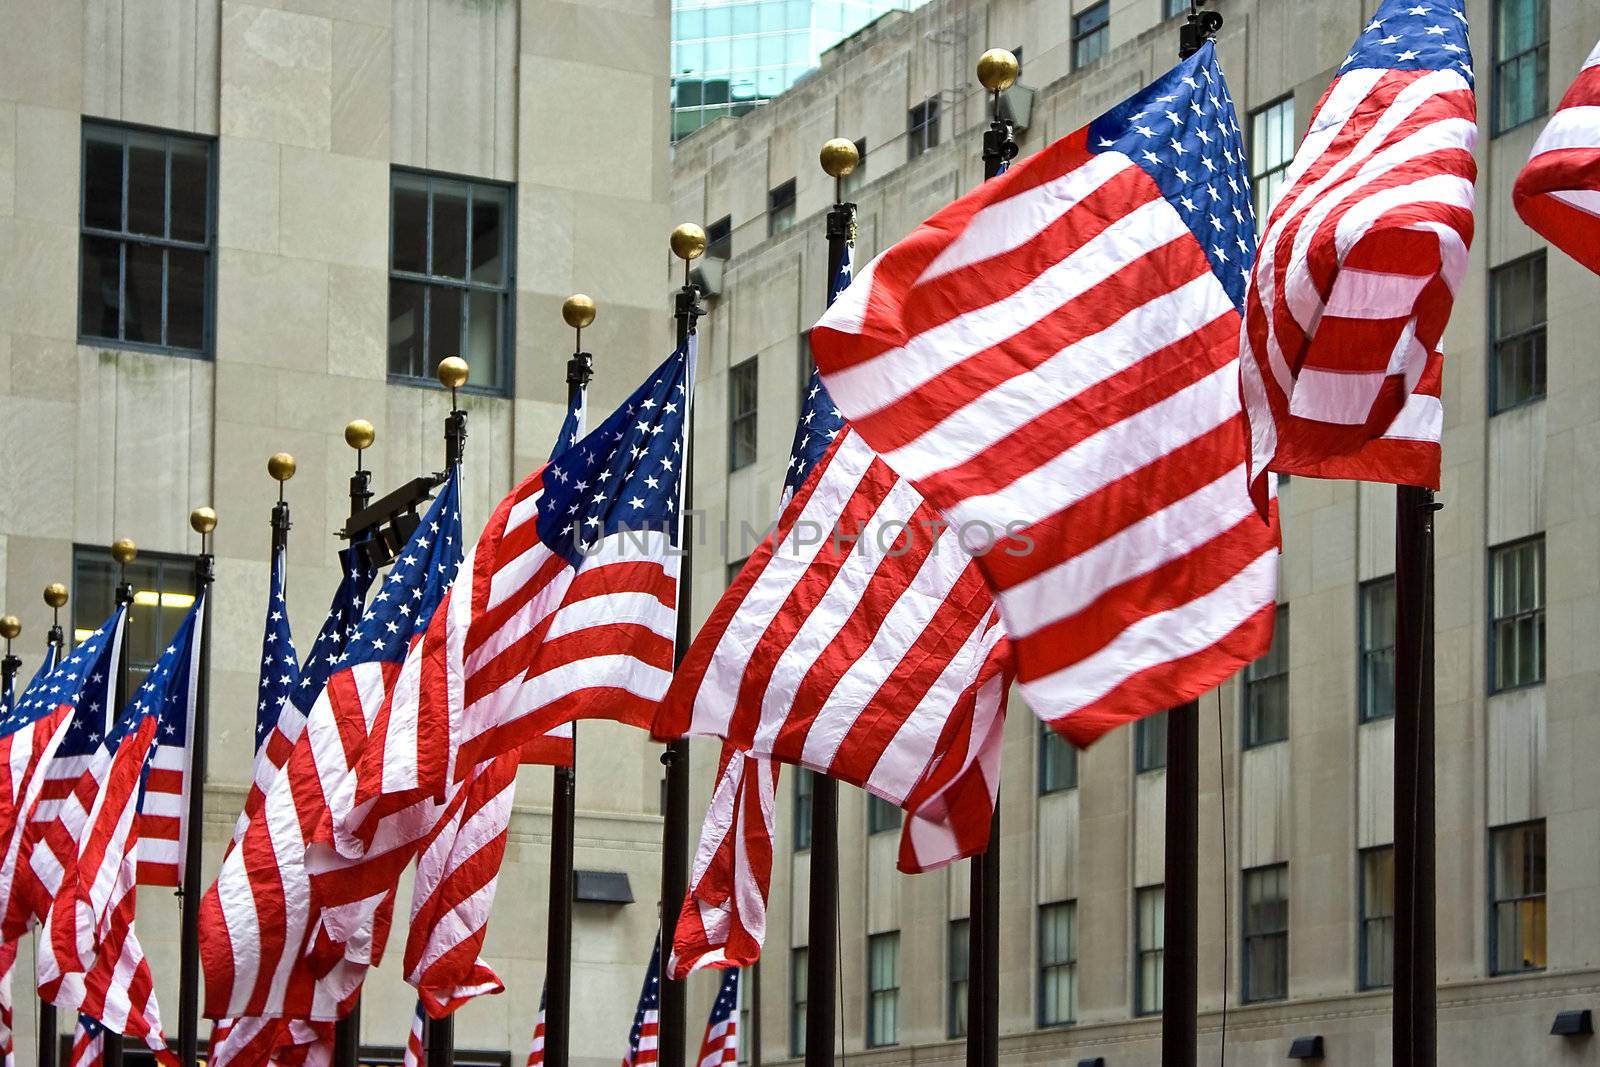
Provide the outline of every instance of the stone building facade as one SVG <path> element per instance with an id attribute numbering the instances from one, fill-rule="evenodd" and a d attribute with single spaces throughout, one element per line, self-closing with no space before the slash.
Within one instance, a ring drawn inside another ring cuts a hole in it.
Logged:
<path id="1" fill-rule="evenodd" d="M 1597 548 L 1600 543 L 1600 379 L 1584 339 L 1600 328 L 1600 281 L 1532 234 L 1513 213 L 1509 190 L 1547 114 L 1600 34 L 1600 9 L 1585 0 L 1469 0 L 1480 110 L 1477 237 L 1446 341 L 1444 468 L 1437 545 L 1438 806 L 1440 1063 L 1480 1065 L 1600 1063 L 1593 1040 L 1550 1036 L 1557 1011 L 1591 1007 L 1600 984 L 1600 871 L 1593 858 L 1600 803 L 1588 766 L 1600 755 Z M 865 162 L 844 188 L 858 206 L 858 264 L 979 181 L 986 101 L 972 74 L 978 54 L 994 45 L 1021 52 L 1021 87 L 1008 97 L 1025 155 L 1078 128 L 1174 62 L 1184 3 L 1165 0 L 938 0 L 911 13 L 886 16 L 826 53 L 819 70 L 755 113 L 710 125 L 675 146 L 673 214 L 707 223 L 714 253 L 701 273 L 714 292 L 702 330 L 697 503 L 735 529 L 773 515 L 808 361 L 803 334 L 824 307 L 826 265 L 823 214 L 835 197 L 816 152 L 832 136 L 857 140 Z M 1389 1063 L 1393 726 L 1391 661 L 1394 492 L 1389 487 L 1295 479 L 1284 485 L 1279 635 L 1272 654 L 1201 701 L 1201 1062 L 1216 1059 L 1225 1016 L 1228 1064 L 1284 1063 L 1295 1037 L 1322 1035 L 1329 1065 Z M 1002 1059 L 1028 1064 L 1157 1063 L 1165 742 L 1158 722 L 1116 732 L 1075 757 L 1046 738 L 1018 700 L 1005 730 L 1000 1020 Z M 841 801 L 841 1048 L 851 1063 L 960 1063 L 967 871 L 900 876 L 892 820 L 849 789 Z M 1259 206 L 1271 197 L 1320 97 L 1376 0 L 1223 0 L 1219 52 L 1246 135 Z M 762 980 L 764 1059 L 801 1051 L 809 862 L 794 775 L 782 784 L 774 891 Z M 710 601 L 748 545 L 696 562 L 697 605 Z"/>

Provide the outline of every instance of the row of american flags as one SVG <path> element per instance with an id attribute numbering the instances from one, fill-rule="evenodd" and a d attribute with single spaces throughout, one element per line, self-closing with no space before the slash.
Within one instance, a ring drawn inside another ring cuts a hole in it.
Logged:
<path id="1" fill-rule="evenodd" d="M 1462 0 L 1384 0 L 1323 96 L 1258 239 L 1241 128 L 1211 44 L 1109 112 L 951 204 L 858 271 L 846 255 L 809 341 L 816 360 L 772 532 L 752 554 L 674 668 L 684 484 L 697 357 L 693 333 L 610 416 L 585 431 L 581 393 L 549 460 L 512 489 L 473 540 L 462 527 L 460 470 L 448 471 L 420 524 L 382 575 L 352 546 L 322 628 L 302 662 L 288 625 L 284 554 L 273 555 L 258 678 L 253 782 L 199 920 L 212 1065 L 326 1063 L 333 1028 L 384 954 L 409 874 L 402 970 L 418 994 L 416 1045 L 433 1019 L 505 986 L 481 955 L 507 838 L 518 765 L 570 762 L 575 721 L 608 718 L 667 739 L 710 736 L 724 747 L 686 898 L 651 960 L 623 1063 L 655 1062 L 661 980 L 707 966 L 731 969 L 711 1012 L 701 1063 L 726 1063 L 737 1040 L 737 969 L 757 959 L 764 938 L 779 765 L 788 763 L 853 784 L 903 809 L 901 869 L 931 870 L 985 849 L 1001 769 L 999 739 L 1013 683 L 1034 713 L 1075 744 L 1202 694 L 1266 651 L 1279 563 L 1273 473 L 1439 486 L 1444 333 L 1473 234 L 1477 102 Z M 69 651 L 57 648 L 0 718 L 0 1033 L 9 1049 L 12 975 L 20 938 L 35 934 L 38 995 L 79 1017 L 85 1058 L 111 1033 L 131 1036 L 172 1062 L 135 919 L 137 885 L 181 885 L 205 598 L 199 597 L 140 686 L 116 707 L 126 608 Z M 1600 272 L 1600 45 L 1546 127 L 1513 192 L 1517 211 L 1547 239 Z M 529 1064 L 542 1062 L 543 1001 Z"/>

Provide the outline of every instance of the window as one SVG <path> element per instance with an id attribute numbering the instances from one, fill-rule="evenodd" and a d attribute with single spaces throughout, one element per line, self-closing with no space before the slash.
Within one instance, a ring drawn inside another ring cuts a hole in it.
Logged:
<path id="1" fill-rule="evenodd" d="M 1078 69 L 1101 58 L 1109 49 L 1109 2 L 1102 2 L 1074 16 L 1072 22 L 1072 69 Z"/>
<path id="2" fill-rule="evenodd" d="M 100 343 L 199 356 L 209 351 L 213 310 L 213 261 L 212 142 L 206 139 L 86 121 L 82 130 L 83 172 L 81 194 L 79 333 L 84 343 Z"/>
<path id="3" fill-rule="evenodd" d="M 725 584 L 730 586 L 742 570 L 745 564 L 748 560 L 748 555 L 738 560 L 726 564 L 725 571 Z"/>
<path id="4" fill-rule="evenodd" d="M 163 555 L 141 551 L 137 559 L 122 569 L 105 549 L 79 548 L 74 552 L 72 610 L 73 644 L 81 643 L 114 612 L 119 572 L 125 574 L 134 596 L 125 631 L 129 669 L 129 690 L 143 681 L 180 625 L 185 613 L 192 607 L 197 591 L 193 560 L 188 557 Z"/>
<path id="5" fill-rule="evenodd" d="M 1162 1011 L 1164 982 L 1164 886 L 1157 885 L 1136 890 L 1136 931 L 1135 1014 L 1140 1015 L 1158 1014 Z"/>
<path id="6" fill-rule="evenodd" d="M 907 127 L 908 133 L 907 160 L 912 160 L 938 145 L 941 103 L 937 97 L 931 97 L 909 109 Z"/>
<path id="7" fill-rule="evenodd" d="M 705 253 L 706 258 L 725 260 L 731 258 L 731 216 L 726 215 L 706 227 L 707 243 Z"/>
<path id="8" fill-rule="evenodd" d="M 1497 135 L 1545 114 L 1548 104 L 1548 46 L 1549 24 L 1547 0 L 1495 0 L 1494 12 L 1494 126 Z"/>
<path id="9" fill-rule="evenodd" d="M 1394 664 L 1396 629 L 1395 579 L 1391 576 L 1364 583 L 1360 589 L 1359 636 L 1360 669 L 1359 717 L 1363 723 L 1393 717 L 1395 712 L 1394 695 Z"/>
<path id="10" fill-rule="evenodd" d="M 757 455 L 758 366 L 756 357 L 752 357 L 730 368 L 729 380 L 729 471 L 736 471 L 755 462 Z"/>
<path id="11" fill-rule="evenodd" d="M 1242 997 L 1245 1002 L 1282 999 L 1287 996 L 1288 930 L 1288 880 L 1286 863 L 1247 870 L 1243 873 L 1244 891 Z"/>
<path id="12" fill-rule="evenodd" d="M 1492 692 L 1540 683 L 1544 680 L 1544 539 L 1540 536 L 1491 550 L 1491 587 L 1492 605 L 1491 650 Z"/>
<path id="13" fill-rule="evenodd" d="M 1491 272 L 1490 289 L 1493 371 L 1491 377 L 1490 409 L 1492 414 L 1544 397 L 1546 393 L 1546 259 L 1542 251 L 1507 264 Z"/>
<path id="14" fill-rule="evenodd" d="M 1289 629 L 1289 609 L 1281 604 L 1276 611 L 1272 641 L 1267 654 L 1245 667 L 1245 688 L 1244 747 L 1248 748 L 1286 740 L 1288 735 Z"/>
<path id="15" fill-rule="evenodd" d="M 1394 924 L 1394 850 L 1392 845 L 1361 850 L 1360 931 L 1359 958 L 1361 989 L 1388 988 L 1393 984 Z"/>
<path id="16" fill-rule="evenodd" d="M 1075 902 L 1068 901 L 1042 905 L 1039 910 L 1039 1026 L 1050 1026 L 1071 1023 L 1075 1017 L 1076 985 L 1076 953 Z"/>
<path id="17" fill-rule="evenodd" d="M 1264 228 L 1273 202 L 1281 188 L 1294 155 L 1294 99 L 1291 94 L 1251 113 L 1250 168 L 1254 211 L 1258 232 Z"/>
<path id="18" fill-rule="evenodd" d="M 388 370 L 391 378 L 433 381 L 436 365 L 447 356 L 460 355 L 472 366 L 472 385 L 497 392 L 507 390 L 511 303 L 514 281 L 511 266 L 511 191 L 507 186 L 397 169 L 392 172 Z"/>
<path id="19" fill-rule="evenodd" d="M 1492 889 L 1491 942 L 1491 969 L 1494 975 L 1544 969 L 1546 965 L 1546 898 L 1545 823 L 1541 821 L 1492 830 L 1491 837 Z"/>
<path id="20" fill-rule="evenodd" d="M 790 1057 L 803 1057 L 806 1052 L 807 1006 L 808 984 L 808 949 L 802 946 L 791 949 L 791 972 L 789 1025 L 790 1033 Z"/>
<path id="21" fill-rule="evenodd" d="M 872 794 L 867 794 L 867 821 L 869 834 L 898 830 L 902 821 L 902 812 L 899 807 Z"/>
<path id="22" fill-rule="evenodd" d="M 812 771 L 797 767 L 794 777 L 794 801 L 793 828 L 794 848 L 797 852 L 810 849 L 812 840 L 813 796 L 815 780 Z"/>
<path id="23" fill-rule="evenodd" d="M 1167 761 L 1167 724 L 1166 711 L 1136 719 L 1134 737 L 1134 760 L 1136 773 L 1165 769 Z"/>
<path id="24" fill-rule="evenodd" d="M 790 179 L 769 191 L 767 229 L 769 237 L 783 233 L 793 228 L 796 221 L 796 179 Z"/>
<path id="25" fill-rule="evenodd" d="M 840 192 L 847 201 L 869 180 L 867 176 L 867 165 L 868 155 L 866 138 L 854 141 L 858 156 L 858 163 L 854 170 L 842 178 Z"/>
<path id="26" fill-rule="evenodd" d="M 969 919 L 954 919 L 947 924 L 947 1036 L 951 1038 L 964 1037 L 967 1032 L 969 984 L 969 952 L 970 946 Z"/>
<path id="27" fill-rule="evenodd" d="M 1163 6 L 1163 17 L 1168 19 L 1188 14 L 1191 9 L 1191 0 L 1162 0 Z"/>
<path id="28" fill-rule="evenodd" d="M 867 1047 L 880 1047 L 897 1044 L 897 1025 L 899 981 L 898 976 L 899 932 L 870 935 L 868 943 Z"/>
<path id="29" fill-rule="evenodd" d="M 1076 788 L 1078 779 L 1077 749 L 1046 724 L 1041 723 L 1039 747 L 1039 793 L 1047 794 Z"/>

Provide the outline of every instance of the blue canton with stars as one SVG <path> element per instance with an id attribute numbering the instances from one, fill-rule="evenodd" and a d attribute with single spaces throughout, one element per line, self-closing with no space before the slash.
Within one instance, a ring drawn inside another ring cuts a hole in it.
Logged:
<path id="1" fill-rule="evenodd" d="M 336 670 L 347 670 L 362 662 L 403 662 L 414 637 L 424 631 L 456 574 L 463 556 L 459 502 L 459 468 L 451 472 L 433 503 L 392 566 L 390 572 L 371 601 L 343 651 L 335 658 Z"/>
<path id="2" fill-rule="evenodd" d="M 582 436 L 587 400 L 587 385 L 578 389 L 571 398 L 568 409 L 550 457 L 552 460 L 563 451 L 577 444 Z"/>
<path id="3" fill-rule="evenodd" d="M 350 638 L 364 613 L 366 595 L 377 573 L 366 560 L 364 552 L 358 544 L 340 551 L 339 556 L 343 578 L 335 593 L 324 623 L 301 669 L 290 702 L 301 711 L 309 713 L 338 663 Z"/>
<path id="4" fill-rule="evenodd" d="M 1363 31 L 1340 68 L 1340 74 L 1359 69 L 1430 70 L 1453 69 L 1461 73 L 1470 85 L 1474 84 L 1467 21 L 1461 0 L 1385 0 Z"/>
<path id="5" fill-rule="evenodd" d="M 299 674 L 285 602 L 285 549 L 279 548 L 273 553 L 271 590 L 266 618 L 258 683 L 258 703 L 255 745 L 258 752 L 269 733 L 277 723 L 283 709 L 290 701 Z"/>
<path id="6" fill-rule="evenodd" d="M 61 649 L 58 643 L 52 641 L 47 643 L 45 655 L 24 693 L 31 689 L 53 671 L 59 662 Z M 14 694 L 8 693 L 6 704 L 8 710 L 15 705 Z"/>
<path id="7" fill-rule="evenodd" d="M 578 443 L 554 456 L 544 474 L 544 491 L 538 502 L 537 530 L 542 543 L 577 567 L 586 551 L 601 539 L 623 531 L 660 530 L 677 544 L 679 483 L 686 418 L 688 377 L 693 357 L 692 351 L 679 350 L 669 357 L 615 412 Z"/>
<path id="8" fill-rule="evenodd" d="M 158 746 L 183 747 L 187 740 L 193 654 L 199 620 L 205 608 L 205 599 L 201 596 L 189 611 L 152 669 L 135 692 L 106 737 L 103 747 L 114 752 L 125 738 L 138 731 L 143 721 L 154 716 L 157 720 L 155 740 L 146 756 L 144 769 L 147 773 Z"/>
<path id="9" fill-rule="evenodd" d="M 707 1029 L 726 1023 L 738 1009 L 739 968 L 730 968 L 725 971 L 708 1020 Z"/>
<path id="10" fill-rule="evenodd" d="M 96 751 L 104 737 L 108 721 L 108 709 L 114 697 L 116 672 L 115 637 L 124 623 L 124 607 L 119 610 L 59 664 L 49 675 L 35 679 L 12 710 L 0 723 L 0 734 L 12 733 L 49 715 L 64 704 L 74 708 L 71 724 L 57 754 L 63 756 L 86 755 Z"/>
<path id="11" fill-rule="evenodd" d="M 628 1052 L 623 1061 L 624 1066 L 632 1064 L 640 1049 L 647 1013 L 659 1013 L 660 1003 L 660 984 L 659 980 L 661 947 L 658 938 L 653 951 L 629 1036 Z"/>
<path id="12" fill-rule="evenodd" d="M 1117 151 L 1129 157 L 1156 181 L 1163 195 L 1203 247 L 1213 271 L 1240 312 L 1256 250 L 1255 222 L 1242 132 L 1211 41 L 1147 87 L 1089 124 L 1087 145 L 1095 152 Z"/>
<path id="13" fill-rule="evenodd" d="M 827 392 L 817 370 L 813 364 L 791 451 L 791 457 L 785 476 L 781 499 L 786 503 L 800 488 L 844 426 L 845 420 Z M 827 303 L 830 307 L 840 294 L 850 285 L 852 278 L 853 243 L 846 243 L 840 266 L 830 279 Z"/>

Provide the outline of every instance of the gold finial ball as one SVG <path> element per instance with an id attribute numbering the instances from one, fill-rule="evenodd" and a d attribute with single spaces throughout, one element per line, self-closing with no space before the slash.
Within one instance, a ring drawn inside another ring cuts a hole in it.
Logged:
<path id="1" fill-rule="evenodd" d="M 1016 82 L 1019 72 L 1019 64 L 1014 54 L 1005 49 L 995 48 L 987 51 L 980 57 L 977 66 L 977 76 L 984 88 L 991 92 L 1001 92 L 1007 90 Z"/>
<path id="2" fill-rule="evenodd" d="M 217 513 L 211 506 L 199 506 L 192 511 L 190 517 L 190 524 L 192 528 L 203 536 L 211 533 L 217 525 Z"/>
<path id="3" fill-rule="evenodd" d="M 44 602 L 53 609 L 58 609 L 66 604 L 68 600 L 68 589 L 63 583 L 55 582 L 47 585 L 44 590 L 43 595 Z"/>
<path id="4" fill-rule="evenodd" d="M 567 298 L 562 307 L 562 317 L 567 325 L 575 329 L 583 329 L 592 324 L 596 316 L 596 306 L 594 300 L 587 295 L 579 293 Z"/>
<path id="5" fill-rule="evenodd" d="M 469 376 L 469 364 L 459 356 L 449 356 L 440 361 L 437 368 L 437 378 L 446 388 L 455 389 L 467 384 Z"/>
<path id="6" fill-rule="evenodd" d="M 820 161 L 822 169 L 831 177 L 841 178 L 852 173 L 859 164 L 859 152 L 854 142 L 844 138 L 835 138 L 825 142 L 820 151 Z"/>
<path id="7" fill-rule="evenodd" d="M 284 452 L 278 452 L 269 457 L 267 468 L 270 476 L 281 483 L 293 478 L 297 470 L 297 464 L 295 459 L 291 454 Z"/>
<path id="8" fill-rule="evenodd" d="M 122 538 L 112 542 L 111 553 L 115 561 L 124 565 L 133 561 L 137 554 L 137 547 L 134 541 L 128 538 Z"/>
<path id="9" fill-rule="evenodd" d="M 361 450 L 371 447 L 375 440 L 375 428 L 370 421 L 363 419 L 357 419 L 348 423 L 344 430 L 344 438 L 348 446 L 354 449 Z"/>
<path id="10" fill-rule="evenodd" d="M 703 228 L 692 223 L 682 223 L 673 230 L 670 239 L 670 245 L 673 255 L 682 260 L 689 261 L 700 257 L 705 250 L 707 243 L 706 233 Z"/>
<path id="11" fill-rule="evenodd" d="M 0 636 L 9 641 L 20 635 L 22 629 L 21 622 L 16 616 L 8 614 L 0 618 Z"/>

